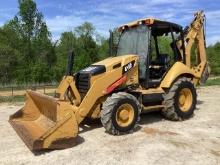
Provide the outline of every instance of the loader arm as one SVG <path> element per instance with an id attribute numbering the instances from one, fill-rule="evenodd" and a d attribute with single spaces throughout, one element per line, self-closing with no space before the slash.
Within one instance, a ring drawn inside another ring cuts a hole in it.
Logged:
<path id="1" fill-rule="evenodd" d="M 73 97 L 73 102 L 75 106 L 79 105 L 81 101 L 81 97 L 75 85 L 75 81 L 74 77 L 70 76 L 64 76 L 58 87 L 56 91 L 56 97 L 60 99 L 58 100 L 65 100 L 65 94 L 66 96 L 67 92 L 71 92 L 71 96 Z"/>

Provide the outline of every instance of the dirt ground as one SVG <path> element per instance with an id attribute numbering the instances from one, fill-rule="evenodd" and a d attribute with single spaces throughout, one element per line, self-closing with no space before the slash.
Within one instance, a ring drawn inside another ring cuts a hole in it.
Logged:
<path id="1" fill-rule="evenodd" d="M 12 128 L 7 121 L 10 114 L 12 114 L 19 109 L 22 105 L 18 105 L 0 104 L 0 164 L 54 164 L 125 164 L 173 164 L 177 165 L 188 164 L 214 165 L 220 164 L 220 87 L 205 87 L 198 89 L 198 102 L 194 117 L 188 120 L 180 122 L 173 122 L 164 120 L 160 113 L 155 113 L 145 114 L 141 116 L 140 125 L 134 133 L 122 136 L 112 136 L 107 134 L 101 124 L 89 125 L 81 126 L 79 135 L 81 138 L 80 144 L 72 148 L 47 152 L 32 153 L 25 145 Z"/>

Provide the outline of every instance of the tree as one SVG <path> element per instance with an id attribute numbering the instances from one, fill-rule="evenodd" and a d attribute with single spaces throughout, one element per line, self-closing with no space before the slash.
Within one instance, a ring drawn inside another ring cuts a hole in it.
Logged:
<path id="1" fill-rule="evenodd" d="M 106 37 L 100 36 L 99 39 L 99 44 L 97 44 L 98 50 L 98 59 L 101 60 L 106 58 L 109 57 L 109 52 L 110 54 L 109 47 L 109 39 L 104 38 Z"/>
<path id="2" fill-rule="evenodd" d="M 16 33 L 20 36 L 20 41 L 19 50 L 24 57 L 21 64 L 23 66 L 19 66 L 20 71 L 18 81 L 27 82 L 34 82 L 51 81 L 52 77 L 48 76 L 44 77 L 45 75 L 35 76 L 44 73 L 42 74 L 52 75 L 51 70 L 52 66 L 56 63 L 55 47 L 52 43 L 51 38 L 51 34 L 48 30 L 46 23 L 43 21 L 43 17 L 42 13 L 38 11 L 36 3 L 32 0 L 19 0 L 19 11 L 12 21 L 13 28 Z"/>
<path id="3" fill-rule="evenodd" d="M 23 60 L 20 52 L 19 49 L 21 41 L 19 36 L 17 32 L 15 31 L 15 27 L 16 23 L 14 21 L 10 21 L 2 27 L 0 29 L 0 73 L 0 82 L 4 84 L 10 83 L 11 82 L 15 80 L 15 76 L 16 76 L 15 72 L 20 61 L 21 62 Z"/>
<path id="4" fill-rule="evenodd" d="M 94 36 L 95 32 L 95 28 L 91 23 L 87 22 L 86 22 L 81 25 L 76 27 L 75 29 L 75 33 L 76 33 L 78 37 L 80 37 L 84 36 L 86 39 L 86 37 L 90 37 Z"/>
<path id="5" fill-rule="evenodd" d="M 15 71 L 13 66 L 17 66 L 18 64 L 18 57 L 20 56 L 20 52 L 19 52 L 15 49 L 14 49 L 7 45 L 0 43 L 0 69 L 0 82 L 3 84 L 7 84 L 13 81 L 14 80 L 14 76 L 16 76 L 14 71 Z"/>
<path id="6" fill-rule="evenodd" d="M 72 50 L 76 51 L 76 46 L 77 39 L 74 33 L 70 31 L 71 32 L 65 32 L 61 34 L 60 42 L 59 43 L 56 49 L 57 61 L 55 71 L 56 69 L 56 75 L 55 73 L 56 80 L 60 80 L 63 75 L 65 72 L 66 67 L 67 63 L 68 56 L 67 55 L 70 50 Z M 74 53 L 78 54 L 76 52 Z"/>
<path id="7" fill-rule="evenodd" d="M 39 30 L 37 35 L 34 38 L 32 43 L 33 43 L 34 52 L 32 53 L 38 58 L 36 59 L 40 59 L 40 62 L 44 62 L 50 69 L 52 66 L 56 61 L 55 51 L 56 43 L 54 44 L 52 44 L 51 39 L 51 34 L 48 30 L 46 23 L 43 22 Z"/>
<path id="8" fill-rule="evenodd" d="M 74 67 L 73 67 L 75 72 L 99 60 L 100 59 L 99 54 L 101 52 L 99 48 L 102 48 L 97 45 L 94 34 L 95 36 L 96 32 L 94 26 L 90 23 L 86 22 L 81 25 L 75 28 L 73 32 L 65 32 L 61 34 L 60 42 L 56 50 L 57 54 L 57 66 L 59 66 L 59 69 L 57 69 L 59 73 L 59 77 L 65 73 L 66 66 L 67 62 L 67 54 L 69 50 L 74 50 L 75 54 L 75 60 Z"/>
<path id="9" fill-rule="evenodd" d="M 41 23 L 42 14 L 38 12 L 36 7 L 36 3 L 31 0 L 19 0 L 19 11 L 18 15 L 15 16 L 14 21 L 18 23 L 18 26 L 17 26 L 22 37 L 23 43 L 23 52 L 28 63 L 29 63 L 34 59 L 32 51 L 33 51 L 32 44 L 31 42 L 34 36 L 36 35 L 37 31 L 38 28 Z"/>
<path id="10" fill-rule="evenodd" d="M 76 52 L 81 56 L 77 56 L 76 59 L 76 60 L 78 64 L 76 67 L 76 69 L 84 68 L 92 63 L 96 62 L 99 58 L 98 57 L 98 49 L 95 39 L 94 41 L 95 28 L 91 23 L 87 22 L 86 22 L 81 25 L 75 28 L 75 33 L 78 38 L 77 39 Z"/>
<path id="11" fill-rule="evenodd" d="M 217 44 L 212 45 L 207 48 L 207 53 L 209 64 L 211 68 L 211 74 L 218 75 L 220 75 L 220 58 L 219 56 L 220 52 L 219 54 L 220 50 L 220 42 L 215 43 Z"/>

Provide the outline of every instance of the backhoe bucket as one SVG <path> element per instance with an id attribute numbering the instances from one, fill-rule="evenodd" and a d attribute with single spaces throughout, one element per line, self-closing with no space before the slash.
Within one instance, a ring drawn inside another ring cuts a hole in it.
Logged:
<path id="1" fill-rule="evenodd" d="M 78 133 L 78 125 L 75 117 L 74 110 L 73 106 L 67 102 L 63 101 L 59 101 L 54 98 L 35 92 L 31 91 L 27 91 L 26 96 L 26 102 L 24 107 L 11 116 L 10 115 L 9 121 L 18 134 L 25 143 L 31 150 L 54 149 L 61 149 L 70 147 L 75 145 L 75 139 Z"/>

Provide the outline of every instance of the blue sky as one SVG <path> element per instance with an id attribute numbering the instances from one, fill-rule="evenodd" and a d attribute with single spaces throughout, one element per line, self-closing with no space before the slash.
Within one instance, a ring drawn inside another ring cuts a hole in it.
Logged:
<path id="1" fill-rule="evenodd" d="M 44 14 L 44 18 L 53 36 L 53 39 L 58 39 L 63 31 L 68 31 L 72 30 L 77 26 L 81 24 L 86 21 L 93 23 L 99 33 L 108 36 L 108 30 L 118 26 L 136 19 L 147 17 L 155 17 L 169 21 L 175 22 L 184 26 L 188 24 L 192 19 L 193 13 L 198 10 L 202 9 L 205 11 L 207 19 L 207 43 L 212 44 L 220 40 L 220 4 L 219 0 L 214 0 L 210 1 L 206 0 L 46 0 L 34 0 L 37 4 L 39 10 Z M 0 7 L 0 26 L 12 18 L 18 11 L 18 5 L 17 0 L 2 0 Z"/>

